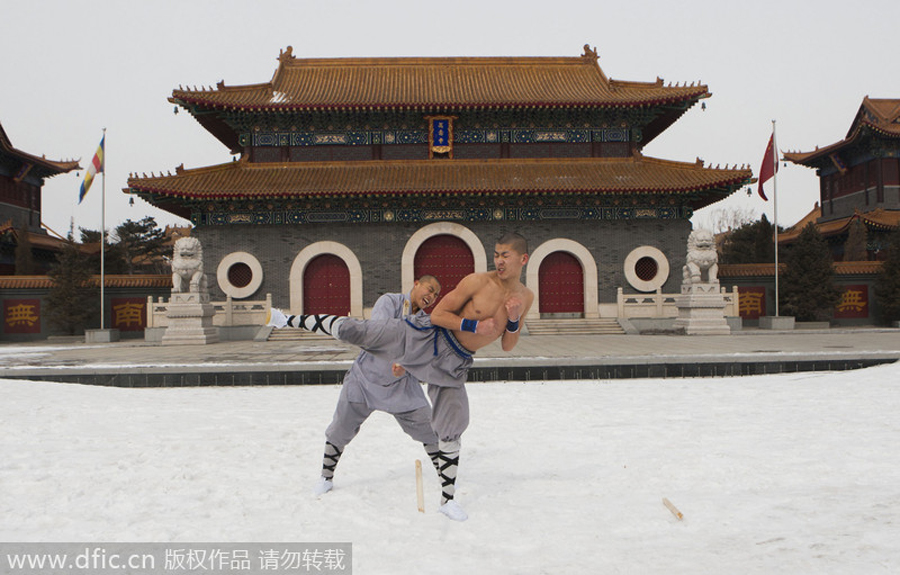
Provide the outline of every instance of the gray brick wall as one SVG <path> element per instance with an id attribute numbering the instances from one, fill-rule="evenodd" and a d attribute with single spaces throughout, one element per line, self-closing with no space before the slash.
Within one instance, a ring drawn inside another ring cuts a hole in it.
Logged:
<path id="1" fill-rule="evenodd" d="M 824 203 L 822 221 L 827 221 L 852 216 L 857 209 L 861 212 L 867 212 L 880 208 L 888 210 L 900 210 L 900 187 L 887 185 L 884 189 L 884 202 L 878 202 L 877 188 L 871 188 L 867 191 L 861 191 L 836 198 Z M 865 200 L 868 192 L 868 204 Z M 831 207 L 833 203 L 833 214 Z"/>
<path id="2" fill-rule="evenodd" d="M 209 226 L 196 228 L 191 234 L 201 239 L 212 298 L 224 298 L 224 293 L 216 283 L 216 268 L 225 255 L 235 251 L 245 251 L 255 256 L 262 266 L 264 279 L 253 299 L 262 299 L 266 293 L 272 293 L 274 305 L 283 307 L 289 304 L 289 278 L 291 266 L 298 253 L 308 245 L 321 241 L 334 241 L 347 246 L 359 259 L 363 275 L 363 305 L 369 308 L 382 293 L 401 290 L 401 258 L 404 247 L 412 235 L 424 225 L 420 223 L 388 223 L 367 225 L 341 224 L 290 226 Z M 635 293 L 627 283 L 623 269 L 624 260 L 631 250 L 643 245 L 655 246 L 668 257 L 671 270 L 669 279 L 662 289 L 667 292 L 677 292 L 680 285 L 680 270 L 684 263 L 687 237 L 690 231 L 690 222 L 685 220 L 648 220 L 591 221 L 570 221 L 517 222 L 513 223 L 479 222 L 463 224 L 482 240 L 490 270 L 495 240 L 507 231 L 517 231 L 526 237 L 532 251 L 547 240 L 562 238 L 579 243 L 591 252 L 598 266 L 598 294 L 601 303 L 615 302 L 617 287 L 624 287 L 626 293 Z"/>

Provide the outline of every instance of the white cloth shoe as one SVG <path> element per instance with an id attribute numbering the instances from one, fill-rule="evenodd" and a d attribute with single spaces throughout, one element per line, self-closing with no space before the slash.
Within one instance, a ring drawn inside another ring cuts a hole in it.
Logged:
<path id="1" fill-rule="evenodd" d="M 439 511 L 452 520 L 457 521 L 463 521 L 467 520 L 468 516 L 466 512 L 453 500 L 449 500 L 439 508 Z"/>
<path id="2" fill-rule="evenodd" d="M 272 326 L 276 328 L 283 328 L 287 326 L 287 316 L 280 310 L 276 308 L 270 308 L 266 323 L 267 326 Z"/>
<path id="3" fill-rule="evenodd" d="M 313 494 L 318 497 L 319 497 L 332 490 L 333 486 L 333 481 L 324 477 L 320 476 L 319 480 L 316 483 L 313 488 Z"/>

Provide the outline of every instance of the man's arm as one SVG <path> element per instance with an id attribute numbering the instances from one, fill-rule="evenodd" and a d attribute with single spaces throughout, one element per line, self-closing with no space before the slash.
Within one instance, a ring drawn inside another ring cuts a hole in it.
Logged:
<path id="1" fill-rule="evenodd" d="M 505 302 L 508 320 L 507 330 L 505 329 L 501 339 L 501 347 L 504 351 L 508 352 L 512 350 L 518 342 L 522 323 L 533 302 L 533 293 L 529 290 L 527 293 L 527 301 L 523 301 L 521 297 L 517 296 L 513 296 Z M 510 322 L 516 323 L 516 328 L 513 332 L 509 330 Z"/>
<path id="2" fill-rule="evenodd" d="M 375 320 L 382 320 L 402 317 L 403 306 L 401 302 L 397 306 L 396 297 L 398 296 L 391 294 L 382 294 L 378 299 L 373 307 L 370 319 Z M 394 377 L 402 377 L 405 373 L 405 368 L 394 362 L 391 366 L 391 372 Z"/>
<path id="3" fill-rule="evenodd" d="M 431 313 L 431 324 L 455 331 L 461 330 L 462 319 L 478 319 L 476 318 L 464 318 L 460 314 L 466 305 L 484 284 L 488 280 L 485 276 L 473 273 L 462 279 L 453 290 L 444 295 Z M 493 318 L 488 318 L 478 322 L 475 333 L 487 335 L 496 332 Z"/>

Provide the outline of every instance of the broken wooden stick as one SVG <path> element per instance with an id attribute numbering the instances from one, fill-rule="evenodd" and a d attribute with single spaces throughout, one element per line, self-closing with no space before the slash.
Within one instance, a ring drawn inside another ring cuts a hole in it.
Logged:
<path id="1" fill-rule="evenodd" d="M 417 496 L 418 511 L 423 513 L 425 512 L 424 503 L 424 493 L 423 486 L 422 467 L 421 460 L 417 459 L 415 463 L 416 486 Z"/>
<path id="2" fill-rule="evenodd" d="M 662 500 L 663 503 L 670 511 L 679 521 L 683 520 L 683 515 L 665 496 Z"/>

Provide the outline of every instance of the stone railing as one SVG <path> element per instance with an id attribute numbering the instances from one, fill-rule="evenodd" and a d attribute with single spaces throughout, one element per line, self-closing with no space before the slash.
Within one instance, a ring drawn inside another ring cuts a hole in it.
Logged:
<path id="1" fill-rule="evenodd" d="M 234 300 L 229 296 L 223 301 L 210 301 L 215 309 L 215 314 L 212 325 L 225 327 L 249 325 L 265 325 L 267 315 L 271 307 L 272 299 L 270 294 L 266 294 L 265 300 Z M 159 298 L 157 302 L 153 302 L 152 297 L 148 297 L 147 306 L 147 328 L 159 328 L 168 326 L 168 319 L 166 315 L 168 304 L 163 298 Z"/>
<path id="2" fill-rule="evenodd" d="M 663 294 L 659 288 L 655 293 L 625 294 L 620 286 L 617 290 L 617 318 L 673 318 L 678 316 L 678 310 L 675 304 L 675 299 L 679 294 Z M 730 293 L 724 288 L 720 288 L 726 303 L 724 315 L 732 317 L 739 316 L 739 308 L 738 289 L 735 285 Z"/>

